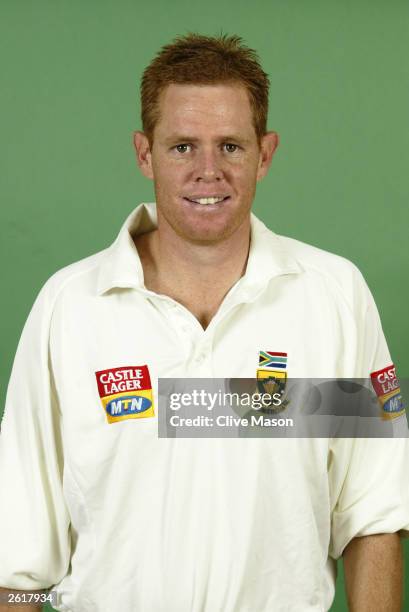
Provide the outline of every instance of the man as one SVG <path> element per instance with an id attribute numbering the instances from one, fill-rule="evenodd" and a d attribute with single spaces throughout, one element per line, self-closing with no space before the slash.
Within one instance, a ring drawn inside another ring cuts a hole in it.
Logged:
<path id="1" fill-rule="evenodd" d="M 54 587 L 58 594 L 57 610 L 72 611 L 260 612 L 329 610 L 334 596 L 337 558 L 343 556 L 350 610 L 399 611 L 401 606 L 402 574 L 400 535 L 409 535 L 408 482 L 403 470 L 409 455 L 407 439 L 157 439 L 157 394 L 159 377 L 255 377 L 260 358 L 275 361 L 293 377 L 395 377 L 373 298 L 356 268 L 344 259 L 270 232 L 251 212 L 257 181 L 265 177 L 279 142 L 277 133 L 266 130 L 269 82 L 256 57 L 236 36 L 213 38 L 191 34 L 164 47 L 145 71 L 142 82 L 142 131 L 134 134 L 138 163 L 144 175 L 154 181 L 156 205 L 141 205 L 130 215 L 112 247 L 56 273 L 40 292 L 23 332 L 12 373 L 2 428 L 0 453 L 1 533 L 0 586 L 26 591 Z M 384 418 L 405 418 L 402 410 L 390 415 L 384 408 Z"/>

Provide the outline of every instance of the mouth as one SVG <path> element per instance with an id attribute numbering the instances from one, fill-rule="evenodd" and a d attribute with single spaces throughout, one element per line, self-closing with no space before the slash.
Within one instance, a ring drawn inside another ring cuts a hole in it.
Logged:
<path id="1" fill-rule="evenodd" d="M 231 196 L 215 195 L 214 196 L 196 197 L 190 197 L 184 196 L 183 199 L 188 202 L 194 204 L 201 206 L 217 205 L 226 201 L 231 198 L 229 197 Z"/>

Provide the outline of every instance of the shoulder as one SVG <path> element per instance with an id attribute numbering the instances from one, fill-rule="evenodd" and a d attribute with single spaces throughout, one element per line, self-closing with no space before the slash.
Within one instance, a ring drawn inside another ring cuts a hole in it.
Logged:
<path id="1" fill-rule="evenodd" d="M 325 285 L 327 289 L 342 299 L 346 300 L 354 310 L 366 304 L 369 294 L 368 286 L 359 268 L 347 258 L 292 238 L 276 234 L 276 238 L 279 242 L 282 249 L 294 259 L 300 267 L 307 281 L 313 284 Z"/>
<path id="2" fill-rule="evenodd" d="M 278 234 L 275 234 L 283 249 L 287 252 L 307 271 L 315 272 L 319 274 L 328 274 L 342 277 L 342 276 L 356 273 L 360 274 L 359 270 L 353 262 L 344 257 L 303 242 L 299 240 Z"/>
<path id="3" fill-rule="evenodd" d="M 78 296 L 83 296 L 90 295 L 96 291 L 100 266 L 107 256 L 109 249 L 108 248 L 63 267 L 51 275 L 41 288 L 36 299 L 34 306 L 45 310 L 52 311 L 58 299 L 62 296 L 68 294 Z"/>

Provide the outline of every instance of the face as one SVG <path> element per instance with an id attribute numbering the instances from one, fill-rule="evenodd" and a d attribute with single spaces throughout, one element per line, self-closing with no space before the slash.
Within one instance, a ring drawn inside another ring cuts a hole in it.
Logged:
<path id="1" fill-rule="evenodd" d="M 240 84 L 194 85 L 171 84 L 162 93 L 159 101 L 160 117 L 155 127 L 151 149 L 147 138 L 142 132 L 136 132 L 134 140 L 140 167 L 144 175 L 154 180 L 159 226 L 165 224 L 186 241 L 197 243 L 215 243 L 227 238 L 249 221 L 250 210 L 254 198 L 257 181 L 265 176 L 278 143 L 278 136 L 273 132 L 266 133 L 259 147 L 252 119 L 252 112 L 246 89 Z"/>

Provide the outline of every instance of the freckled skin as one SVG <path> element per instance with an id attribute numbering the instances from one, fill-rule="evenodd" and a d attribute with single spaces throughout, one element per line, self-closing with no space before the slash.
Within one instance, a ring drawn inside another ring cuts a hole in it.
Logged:
<path id="1" fill-rule="evenodd" d="M 163 91 L 160 100 L 160 118 L 155 128 L 152 149 L 147 152 L 145 164 L 140 164 L 145 175 L 154 180 L 159 223 L 170 228 L 181 238 L 191 243 L 206 244 L 218 243 L 228 238 L 238 230 L 243 231 L 245 226 L 249 227 L 249 216 L 256 189 L 256 184 L 266 173 L 278 140 L 275 132 L 270 132 L 264 137 L 260 149 L 252 120 L 252 112 L 246 89 L 240 84 L 198 85 L 186 85 L 172 84 Z M 183 196 L 192 196 L 201 194 L 230 195 L 229 200 L 219 205 L 197 206 L 185 201 Z M 141 135 L 139 143 L 139 150 L 145 136 Z"/>

